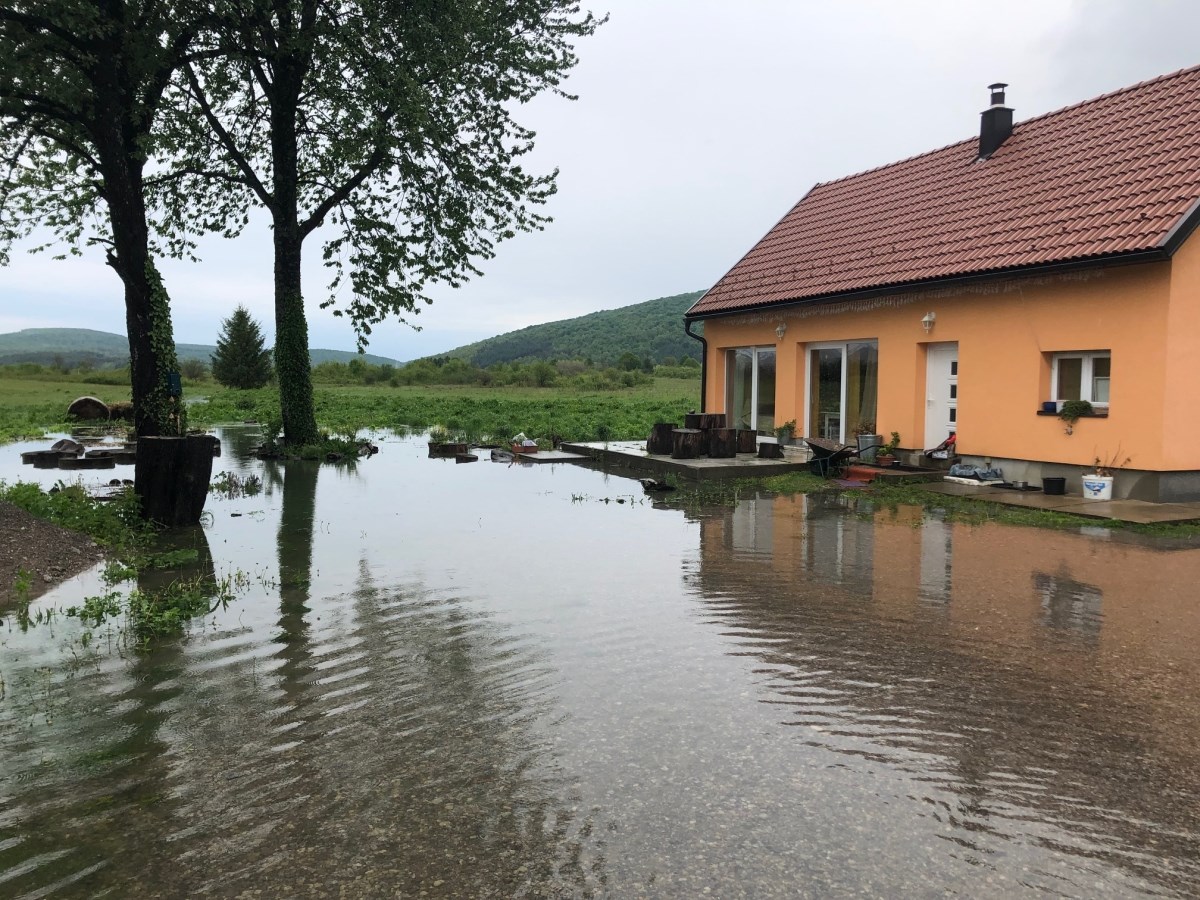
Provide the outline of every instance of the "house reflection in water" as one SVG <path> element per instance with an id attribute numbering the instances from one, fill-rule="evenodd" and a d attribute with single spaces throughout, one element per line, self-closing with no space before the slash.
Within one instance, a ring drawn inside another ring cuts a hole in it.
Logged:
<path id="1" fill-rule="evenodd" d="M 1065 634 L 1094 643 L 1100 632 L 1103 593 L 1098 587 L 1081 583 L 1069 577 L 1038 572 L 1033 575 L 1033 584 L 1042 601 L 1042 624 Z"/>
<path id="2" fill-rule="evenodd" d="M 844 767 L 876 770 L 882 764 L 924 786 L 920 791 L 956 825 L 952 841 L 987 855 L 1009 840 L 1037 843 L 1038 822 L 1066 829 L 1059 835 L 1089 835 L 1093 851 L 1139 877 L 1200 879 L 1195 850 L 1200 844 L 1195 808 L 1200 808 L 1200 664 L 1194 646 L 1200 615 L 1192 587 L 1200 578 L 1200 550 L 1173 552 L 1064 532 L 936 521 L 917 508 L 873 510 L 849 500 L 811 496 L 755 498 L 724 512 L 709 509 L 700 521 L 701 551 L 694 585 L 733 655 L 752 658 L 762 702 L 770 705 L 805 745 L 835 753 Z M 1188 870 L 1166 873 L 1160 866 L 1165 853 Z"/>
<path id="3" fill-rule="evenodd" d="M 926 622 L 943 619 L 947 628 L 1019 647 L 1037 646 L 1046 640 L 1085 639 L 1101 652 L 1130 653 L 1141 647 L 1158 657 L 1167 654 L 1189 669 L 1198 667 L 1188 635 L 1200 631 L 1200 606 L 1190 601 L 1193 584 L 1200 579 L 1200 549 L 1157 549 L 1152 545 L 1049 530 L 946 522 L 914 506 L 880 510 L 864 500 L 829 494 L 778 496 L 759 493 L 728 508 L 706 509 L 699 518 L 701 553 L 698 575 L 703 588 L 720 588 L 732 580 L 751 596 L 821 600 L 843 606 L 868 604 L 879 614 L 895 621 Z"/>

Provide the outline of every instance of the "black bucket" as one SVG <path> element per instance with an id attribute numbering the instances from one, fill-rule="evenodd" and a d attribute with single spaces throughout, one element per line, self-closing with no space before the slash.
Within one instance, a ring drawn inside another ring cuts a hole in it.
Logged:
<path id="1" fill-rule="evenodd" d="M 1043 492 L 1048 495 L 1065 495 L 1065 477 L 1044 477 L 1042 480 Z"/>

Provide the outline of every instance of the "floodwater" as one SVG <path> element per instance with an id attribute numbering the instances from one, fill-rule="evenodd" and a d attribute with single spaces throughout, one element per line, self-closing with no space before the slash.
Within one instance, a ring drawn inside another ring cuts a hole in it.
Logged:
<path id="1" fill-rule="evenodd" d="M 635 480 L 571 464 L 527 466 L 428 460 L 421 439 L 378 434 L 382 453 L 351 468 L 264 464 L 241 457 L 255 435 L 229 428 L 215 469 L 262 476 L 266 490 L 256 497 L 210 498 L 208 527 L 180 535 L 219 576 L 241 571 L 251 583 L 238 600 L 151 652 L 124 651 L 110 637 L 81 648 L 77 622 L 60 618 L 23 632 L 8 614 L 0 626 L 0 896 L 520 897 L 1177 896 L 1200 895 L 1200 550 L 1021 528 L 949 524 L 915 510 L 852 507 L 832 496 L 745 496 L 724 505 L 674 508 L 650 501 Z M 65 607 L 102 588 L 93 572 L 34 601 L 33 611 Z M 0 478 L 56 478 L 4 459 Z"/>

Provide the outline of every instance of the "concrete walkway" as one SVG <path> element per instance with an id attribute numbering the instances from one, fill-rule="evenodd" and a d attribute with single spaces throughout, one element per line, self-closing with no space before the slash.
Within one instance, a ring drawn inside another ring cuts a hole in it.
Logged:
<path id="1" fill-rule="evenodd" d="M 1042 492 L 1024 492 L 996 487 L 976 486 L 947 482 L 916 485 L 925 490 L 946 495 L 965 497 L 1009 506 L 1060 512 L 1079 516 L 1140 524 L 1150 524 L 1200 521 L 1200 503 L 1161 503 L 1124 499 L 1105 501 L 1088 500 L 1078 495 L 1048 495 Z"/>
<path id="2" fill-rule="evenodd" d="M 666 455 L 652 455 L 646 452 L 644 441 L 612 441 L 608 442 L 564 442 L 559 449 L 572 453 L 584 454 L 604 464 L 630 467 L 655 475 L 672 474 L 695 480 L 713 480 L 771 476 L 797 471 L 808 471 L 807 455 L 795 448 L 787 448 L 783 459 L 762 459 L 752 454 L 739 454 L 733 458 L 713 458 L 675 459 Z"/>

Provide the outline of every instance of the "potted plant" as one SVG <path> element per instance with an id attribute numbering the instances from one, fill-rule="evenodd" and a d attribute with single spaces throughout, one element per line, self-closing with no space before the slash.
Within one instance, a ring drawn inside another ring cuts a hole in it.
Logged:
<path id="1" fill-rule="evenodd" d="M 886 467 L 894 465 L 896 461 L 896 451 L 899 446 L 901 440 L 900 435 L 897 431 L 892 431 L 890 440 L 878 448 L 875 458 L 875 464 L 882 467 Z"/>
<path id="2" fill-rule="evenodd" d="M 1082 490 L 1084 499 L 1099 500 L 1111 500 L 1114 481 L 1113 470 L 1124 467 L 1131 461 L 1131 457 L 1120 458 L 1120 445 L 1117 450 L 1111 454 L 1104 457 L 1097 455 L 1091 468 L 1083 473 L 1081 480 Z"/>
<path id="3" fill-rule="evenodd" d="M 796 421 L 793 419 L 782 424 L 774 429 L 777 440 L 780 445 L 789 445 L 794 444 L 796 428 Z"/>
<path id="4" fill-rule="evenodd" d="M 875 421 L 862 420 L 854 427 L 859 455 L 866 461 L 873 461 L 877 455 L 877 450 L 883 443 L 882 436 L 876 433 Z"/>
<path id="5" fill-rule="evenodd" d="M 1073 433 L 1073 427 L 1078 418 L 1092 414 L 1093 408 L 1090 402 L 1083 400 L 1069 400 L 1064 402 L 1059 412 L 1060 419 L 1067 423 L 1065 433 L 1069 435 Z"/>

